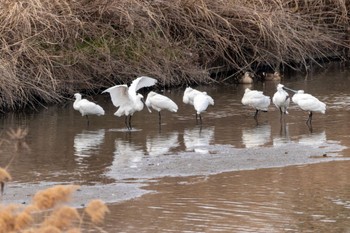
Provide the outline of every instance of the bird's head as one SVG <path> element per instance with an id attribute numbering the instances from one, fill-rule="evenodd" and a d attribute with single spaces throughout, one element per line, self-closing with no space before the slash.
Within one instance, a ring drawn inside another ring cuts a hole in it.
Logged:
<path id="1" fill-rule="evenodd" d="M 81 96 L 82 97 L 80 93 L 75 93 L 74 95 L 75 99 L 79 100 L 80 98 L 81 100 Z"/>

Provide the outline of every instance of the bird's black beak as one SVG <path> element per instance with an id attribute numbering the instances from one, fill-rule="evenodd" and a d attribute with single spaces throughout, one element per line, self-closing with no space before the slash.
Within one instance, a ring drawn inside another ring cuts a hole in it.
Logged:
<path id="1" fill-rule="evenodd" d="M 286 90 L 296 93 L 297 93 L 297 91 L 286 87 L 284 85 L 283 89 Z"/>

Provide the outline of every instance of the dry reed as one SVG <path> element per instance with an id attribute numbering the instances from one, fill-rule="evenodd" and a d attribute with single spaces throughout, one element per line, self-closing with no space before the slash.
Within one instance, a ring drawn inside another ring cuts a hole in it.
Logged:
<path id="1" fill-rule="evenodd" d="M 71 197 L 71 194 L 76 191 L 79 187 L 80 186 L 72 185 L 59 185 L 40 191 L 35 194 L 33 198 L 33 205 L 37 207 L 39 208 L 37 209 L 43 210 L 52 208 L 58 204 L 61 203 L 69 201 Z"/>
<path id="2" fill-rule="evenodd" d="M 0 5 L 0 58 L 0 101 L 2 109 L 9 108 L 15 109 L 26 106 L 37 107 L 46 103 L 58 103 L 79 90 L 93 91 L 120 82 L 127 82 L 136 77 L 144 74 L 158 78 L 161 85 L 181 85 L 191 82 L 206 82 L 211 81 L 210 75 L 222 71 L 232 70 L 239 71 L 250 70 L 254 72 L 259 67 L 269 66 L 275 69 L 282 65 L 294 68 L 329 57 L 346 58 L 350 49 L 349 32 L 349 1 L 345 0 L 324 1 L 286 0 L 263 1 L 259 0 L 224 0 L 220 1 L 200 0 L 148 1 L 134 0 L 94 0 L 90 1 L 46 0 L 4 0 Z"/>
<path id="3" fill-rule="evenodd" d="M 69 206 L 63 205 L 70 200 L 72 194 L 80 187 L 76 185 L 57 185 L 45 190 L 38 191 L 34 196 L 32 200 L 32 203 L 26 206 L 20 205 L 0 205 L 0 233 L 16 232 L 29 233 L 48 233 L 63 232 L 78 233 L 82 231 L 84 226 L 83 218 L 84 212 L 92 214 L 91 219 L 95 221 L 89 222 L 89 228 L 93 227 L 97 222 L 101 223 L 108 209 L 106 205 L 101 200 L 94 200 L 89 204 L 85 211 L 82 209 L 82 217 L 77 209 Z M 4 140 L 8 143 L 17 145 L 19 140 L 23 143 L 29 131 L 19 128 L 16 130 L 9 130 L 7 133 L 9 140 Z M 13 154 L 5 169 L 0 167 L 0 177 L 1 189 L 2 193 L 5 182 L 9 182 L 12 178 L 7 169 L 11 164 L 14 159 L 16 154 L 19 150 L 19 146 L 15 146 Z M 93 210 L 96 213 L 89 213 Z M 98 228 L 99 232 L 102 228 Z M 5 141 L 0 139 L 0 142 Z"/>
<path id="4" fill-rule="evenodd" d="M 90 201 L 85 209 L 85 211 L 89 216 L 91 220 L 94 224 L 97 224 L 102 223 L 103 219 L 104 221 L 105 214 L 109 212 L 109 211 L 108 207 L 100 200 L 96 199 Z"/>

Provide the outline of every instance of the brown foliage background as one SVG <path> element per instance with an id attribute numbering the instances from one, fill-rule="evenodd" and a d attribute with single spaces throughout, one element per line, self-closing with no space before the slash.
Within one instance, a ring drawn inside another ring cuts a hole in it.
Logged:
<path id="1" fill-rule="evenodd" d="M 35 107 L 41 104 L 60 102 L 74 93 L 83 90 L 94 93 L 100 89 L 114 84 L 128 82 L 138 76 L 143 75 L 153 76 L 158 79 L 161 85 L 183 85 L 189 83 L 209 82 L 211 74 L 226 70 L 243 71 L 247 70 L 255 71 L 256 67 L 265 65 L 276 67 L 281 64 L 295 68 L 294 64 L 306 65 L 310 61 L 314 62 L 325 57 L 336 57 L 344 59 L 344 51 L 348 52 L 350 46 L 349 37 L 349 12 L 350 4 L 348 0 L 218 0 L 214 1 L 208 0 L 79 0 L 3 0 L 0 4 L 0 104 L 2 109 L 16 109 L 28 106 Z"/>

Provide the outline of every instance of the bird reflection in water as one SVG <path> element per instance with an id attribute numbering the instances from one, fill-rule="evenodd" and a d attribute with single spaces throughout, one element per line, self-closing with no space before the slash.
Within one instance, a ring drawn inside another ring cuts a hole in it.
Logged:
<path id="1" fill-rule="evenodd" d="M 83 162 L 84 158 L 86 158 L 98 153 L 98 151 L 100 147 L 103 143 L 105 138 L 105 132 L 104 128 L 99 130 L 94 131 L 88 130 L 83 130 L 82 133 L 77 134 L 74 138 L 74 144 L 75 156 L 76 156 L 75 160 L 80 164 Z"/>
<path id="2" fill-rule="evenodd" d="M 148 155 L 155 157 L 158 156 L 164 155 L 170 152 L 170 150 L 179 146 L 178 134 L 180 133 L 176 132 L 173 132 L 168 134 L 164 135 L 159 134 L 159 135 L 153 137 L 149 136 L 147 137 L 146 144 L 147 151 Z"/>
<path id="3" fill-rule="evenodd" d="M 212 141 L 214 136 L 214 127 L 208 127 L 204 128 L 200 127 L 195 127 L 197 128 L 190 129 L 186 129 L 185 128 L 183 138 L 184 136 L 184 143 L 187 151 L 192 151 L 205 154 L 209 153 L 208 147 Z"/>
<path id="4" fill-rule="evenodd" d="M 266 124 L 264 125 L 258 125 L 255 127 L 251 129 L 243 129 L 242 132 L 242 141 L 246 148 L 252 148 L 262 146 L 270 142 L 271 140 L 271 126 Z"/>

